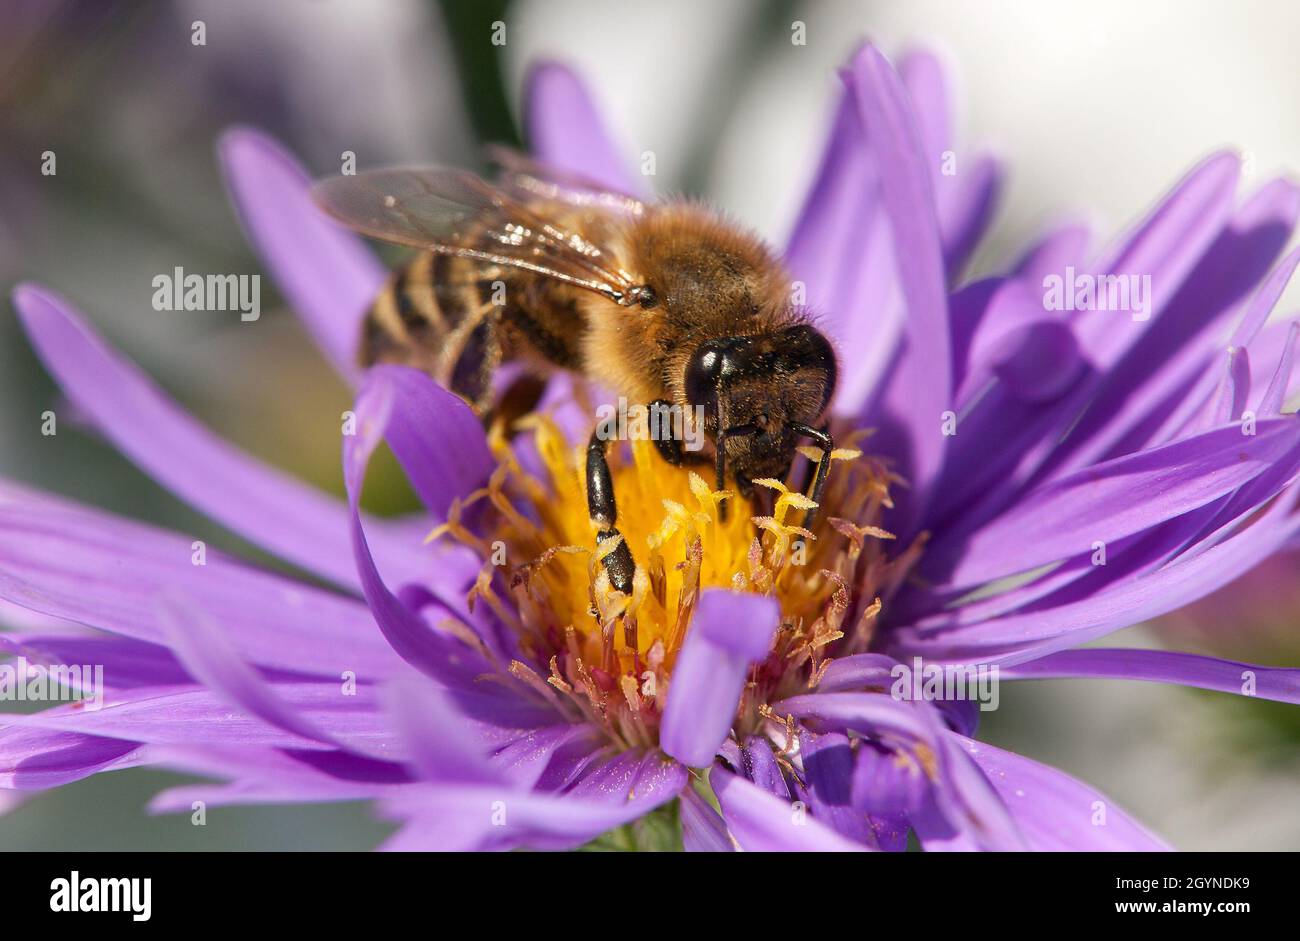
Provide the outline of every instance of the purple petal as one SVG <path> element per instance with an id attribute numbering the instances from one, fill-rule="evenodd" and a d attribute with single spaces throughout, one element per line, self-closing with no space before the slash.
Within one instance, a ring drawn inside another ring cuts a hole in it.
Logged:
<path id="1" fill-rule="evenodd" d="M 1100 273 L 1151 276 L 1151 308 L 1149 321 L 1136 321 L 1126 312 L 1090 311 L 1077 318 L 1082 348 L 1089 361 L 1099 365 L 1113 363 L 1149 328 L 1225 226 L 1231 213 L 1240 166 L 1237 155 L 1225 152 L 1210 156 L 1195 167 L 1132 233 L 1093 267 Z"/>
<path id="2" fill-rule="evenodd" d="M 1243 322 L 1256 320 L 1261 308 L 1266 316 L 1274 301 L 1267 300 L 1264 288 L 1254 291 L 1287 240 L 1300 212 L 1300 188 L 1280 179 L 1265 186 L 1247 200 L 1169 304 L 1159 330 L 1149 330 L 1119 363 L 1106 374 L 1104 383 L 1049 462 L 1051 473 L 1067 473 L 1102 459 L 1166 442 L 1164 427 L 1176 427 L 1183 419 L 1170 417 L 1171 404 L 1190 415 L 1200 405 L 1201 390 L 1192 383 L 1206 372 L 1211 357 L 1222 350 L 1222 337 L 1234 319 L 1241 315 L 1252 292 L 1256 295 Z M 1238 335 L 1239 346 L 1250 340 L 1250 329 Z M 1270 275 L 1265 285 L 1277 283 L 1277 273 Z"/>
<path id="3" fill-rule="evenodd" d="M 909 625 L 902 631 L 926 634 L 991 621 L 1009 613 L 1081 599 L 1108 590 L 1125 579 L 1133 579 L 1155 571 L 1187 548 L 1210 514 L 1224 504 L 1220 502 L 1143 533 L 1119 541 L 1106 547 L 1107 566 L 1094 565 L 1092 555 L 1078 555 L 1021 585 L 974 600 L 962 599 L 970 590 L 965 588 L 928 594 L 915 591 L 894 607 L 897 623 Z"/>
<path id="4" fill-rule="evenodd" d="M 906 52 L 899 60 L 897 72 L 911 102 L 927 166 L 931 168 L 936 178 L 940 173 L 942 153 L 950 147 L 952 136 L 952 112 L 947 79 L 943 64 L 931 50 L 914 49 Z"/>
<path id="5" fill-rule="evenodd" d="M 979 155 L 960 164 L 956 174 L 935 176 L 937 216 L 942 238 L 945 269 L 950 281 L 956 281 L 992 222 L 1003 183 L 1004 171 L 999 161 L 988 155 Z"/>
<path id="6" fill-rule="evenodd" d="M 1076 381 L 1084 366 L 1073 331 L 1065 324 L 1058 321 L 1040 320 L 1006 332 L 999 339 L 997 348 L 990 358 L 991 370 L 1017 399 L 1027 402 L 1049 401 L 1056 398 Z"/>
<path id="7" fill-rule="evenodd" d="M 241 779 L 234 783 L 221 785 L 202 784 L 169 788 L 153 796 L 146 809 L 150 814 L 191 813 L 197 800 L 210 808 L 254 805 L 324 803 L 373 799 L 391 790 L 393 786 L 377 785 L 371 783 L 321 778 L 307 783 L 281 780 L 251 781 Z"/>
<path id="8" fill-rule="evenodd" d="M 61 786 L 100 772 L 137 766 L 140 762 L 140 750 L 136 743 L 52 730 L 10 727 L 0 729 L 0 787 L 28 790 L 37 790 Z"/>
<path id="9" fill-rule="evenodd" d="M 947 819 L 954 822 L 983 850 L 1003 851 L 1025 849 L 1025 837 L 986 774 L 953 742 L 953 734 L 934 721 L 934 733 L 938 739 L 939 766 L 943 778 L 929 790 L 934 802 Z M 937 715 L 937 710 L 932 710 L 931 715 Z"/>
<path id="10" fill-rule="evenodd" d="M 580 778 L 565 794 L 572 799 L 599 801 L 614 804 L 647 801 L 653 806 L 675 797 L 689 779 L 683 767 L 660 752 L 652 751 L 625 751 L 602 763 L 589 766 Z"/>
<path id="11" fill-rule="evenodd" d="M 826 805 L 847 805 L 850 800 L 850 789 L 854 760 L 848 737 L 840 733 L 817 733 L 802 728 L 799 732 L 799 752 L 809 789 L 818 801 Z"/>
<path id="12" fill-rule="evenodd" d="M 1090 648 L 1064 651 L 1001 669 L 1003 679 L 1039 679 L 1084 678 L 1122 679 L 1166 683 L 1300 704 L 1300 670 L 1263 666 L 1186 653 L 1155 650 Z"/>
<path id="13" fill-rule="evenodd" d="M 893 235 L 894 253 L 906 309 L 905 344 L 894 367 L 884 396 L 865 421 L 881 428 L 873 440 L 873 451 L 900 460 L 900 470 L 909 480 L 908 500 L 916 507 L 924 506 L 941 465 L 947 439 L 941 432 L 942 414 L 951 408 L 951 357 L 944 269 L 930 180 L 906 96 L 893 69 L 879 52 L 868 45 L 855 57 L 849 77 L 862 118 L 879 161 L 881 197 Z"/>
<path id="14" fill-rule="evenodd" d="M 1185 177 L 1142 224 L 1102 261 L 1088 267 L 1095 272 L 1152 276 L 1150 319 L 1134 321 L 1129 313 L 1095 312 L 1070 317 L 1090 372 L 1079 378 L 1071 392 L 1047 408 L 1022 404 L 998 385 L 985 394 L 970 414 L 963 414 L 960 432 L 953 440 L 942 486 L 945 511 L 960 510 L 959 523 L 936 515 L 927 524 L 969 532 L 998 513 L 1034 475 L 1063 461 L 1061 438 L 1069 431 L 1074 442 L 1105 426 L 1110 441 L 1143 417 L 1168 413 L 1167 396 L 1176 393 L 1183 377 L 1195 373 L 1216 337 L 1219 317 L 1231 316 L 1235 303 L 1254 285 L 1284 242 L 1296 211 L 1296 197 L 1290 186 L 1268 186 L 1246 202 L 1226 230 L 1223 221 L 1231 206 L 1237 171 L 1236 159 L 1230 153 L 1210 157 Z M 1115 456 L 1169 440 L 1168 436 L 1145 439 L 1108 455 L 1094 448 L 1087 459 L 1073 458 L 1062 469 L 1075 470 L 1104 456 Z M 999 448 L 992 452 L 981 443 L 998 440 Z M 1157 366 L 1168 361 L 1171 371 Z"/>
<path id="15" fill-rule="evenodd" d="M 1091 384 L 1096 375 L 1085 363 L 1085 373 L 1078 378 L 1070 396 L 1048 404 L 1024 401 L 1002 382 L 996 382 L 982 394 L 971 410 L 962 414 L 957 432 L 952 438 L 943 474 L 927 524 L 931 531 L 944 533 L 951 539 L 960 538 L 999 513 L 1016 497 L 1020 481 L 1015 475 L 1017 468 L 1035 463 L 1036 449 L 1046 447 L 1044 442 L 1056 440 L 1061 433 L 1062 415 L 1059 410 L 1074 411 L 1064 405 L 1079 389 Z M 998 442 L 998 448 L 990 449 L 985 444 L 990 441 Z"/>
<path id="16" fill-rule="evenodd" d="M 681 793 L 680 812 L 684 850 L 688 852 L 733 852 L 736 848 L 728 834 L 725 822 L 718 812 L 696 792 L 692 786 L 686 786 Z"/>
<path id="17" fill-rule="evenodd" d="M 688 783 L 688 774 L 682 766 L 655 754 L 641 756 L 626 754 L 612 762 L 613 774 L 599 774 L 593 786 L 561 795 L 515 790 L 506 785 L 465 784 L 423 785 L 384 801 L 386 814 L 409 822 L 385 849 L 465 850 L 508 849 L 520 846 L 555 850 L 572 848 L 639 817 L 677 796 Z"/>
<path id="18" fill-rule="evenodd" d="M 79 622 L 150 643 L 167 644 L 155 604 L 160 592 L 183 591 L 222 625 L 245 659 L 263 666 L 339 676 L 344 670 L 371 677 L 388 675 L 400 665 L 374 628 L 369 612 L 359 601 L 255 570 L 209 548 L 203 565 L 194 564 L 195 551 L 191 540 L 0 481 L 0 597 L 49 615 Z"/>
<path id="19" fill-rule="evenodd" d="M 232 709 L 228 695 L 194 687 L 141 689 L 120 693 L 106 692 L 102 708 L 76 709 L 60 706 L 29 714 L 5 716 L 5 720 L 14 726 L 58 730 L 153 745 L 264 747 L 300 750 L 334 751 L 333 745 L 286 730 L 278 721 L 268 721 L 240 708 Z M 277 684 L 272 695 L 281 702 L 276 706 L 284 713 L 296 713 L 299 721 L 323 730 L 322 736 L 348 741 L 349 746 L 360 752 L 401 760 L 396 738 L 377 704 L 373 688 L 358 684 L 355 695 L 343 695 L 340 682 Z"/>
<path id="20" fill-rule="evenodd" d="M 1166 407 L 1162 415 L 1151 415 L 1143 426 L 1125 438 L 1113 451 L 1122 449 L 1130 453 L 1171 441 L 1182 439 L 1211 427 L 1215 405 L 1222 387 L 1226 384 L 1223 379 L 1224 367 L 1207 360 L 1203 369 L 1197 377 L 1178 393 L 1172 407 Z M 1146 440 L 1133 447 L 1129 447 L 1147 431 Z M 1224 358 L 1230 358 L 1230 351 Z"/>
<path id="21" fill-rule="evenodd" d="M 851 802 L 854 807 L 879 815 L 907 815 L 919 809 L 925 799 L 928 783 L 918 762 L 903 759 L 899 754 L 864 745 L 858 751 L 851 773 Z"/>
<path id="22" fill-rule="evenodd" d="M 370 456 L 390 427 L 396 392 L 388 370 L 376 369 L 367 374 L 356 403 L 356 434 L 344 436 L 343 449 L 344 478 L 351 511 L 350 527 L 354 552 L 364 594 L 377 624 L 397 654 L 422 672 L 441 683 L 461 688 L 470 688 L 477 674 L 490 671 L 490 667 L 478 654 L 459 642 L 434 630 L 389 590 L 375 564 L 359 512 L 359 501 L 365 473 Z M 463 599 L 449 594 L 430 603 L 430 607 L 441 608 L 441 613 L 469 621 L 469 615 Z"/>
<path id="23" fill-rule="evenodd" d="M 104 342 L 65 299 L 35 285 L 22 285 L 14 292 L 14 303 L 32 344 L 65 393 L 123 453 L 154 478 L 207 515 L 277 555 L 343 585 L 355 588 L 359 582 L 346 540 L 346 518 L 344 505 L 222 441 L 171 402 L 149 379 Z M 405 573 L 412 572 L 412 552 L 382 529 L 374 535 L 378 553 Z"/>
<path id="24" fill-rule="evenodd" d="M 801 728 L 798 734 L 799 754 L 804 774 L 799 793 L 808 804 L 816 818 L 856 843 L 876 848 L 875 832 L 869 819 L 852 802 L 852 785 L 854 774 L 854 753 L 848 736 L 839 732 L 817 733 Z"/>
<path id="25" fill-rule="evenodd" d="M 781 616 L 775 600 L 762 596 L 708 588 L 702 592 L 686 638 L 673 669 L 660 731 L 660 741 L 664 751 L 690 767 L 708 767 L 732 726 L 750 666 L 767 654 Z"/>
<path id="26" fill-rule="evenodd" d="M 935 801 L 933 790 L 926 793 L 922 806 L 910 813 L 908 819 L 925 852 L 978 852 L 980 847 L 970 834 L 951 822 Z"/>
<path id="27" fill-rule="evenodd" d="M 609 754 L 607 743 L 603 741 L 592 742 L 591 738 L 583 737 L 567 743 L 552 752 L 551 758 L 535 782 L 525 778 L 517 782 L 520 786 L 529 785 L 536 791 L 559 792 L 567 790 L 593 766 Z M 595 735 L 599 734 L 593 726 L 588 729 Z"/>
<path id="28" fill-rule="evenodd" d="M 928 571 L 933 575 L 959 551 L 961 555 L 943 581 L 952 586 L 975 585 L 1064 558 L 1094 551 L 1096 541 L 1110 543 L 1202 506 L 1251 480 L 1292 449 L 1300 438 L 1300 424 L 1288 417 L 1258 422 L 1256 435 L 1246 435 L 1236 426 L 1217 429 L 1182 441 L 1090 467 L 1043 486 L 959 546 L 939 539 L 927 555 Z"/>
<path id="29" fill-rule="evenodd" d="M 190 674 L 211 690 L 226 697 L 231 703 L 270 724 L 308 740 L 338 745 L 331 735 L 290 707 L 260 675 L 241 658 L 235 645 L 191 599 L 180 593 L 168 593 L 160 598 L 158 604 L 159 618 L 171 648 Z"/>
<path id="30" fill-rule="evenodd" d="M 1092 553 L 1077 555 L 1018 586 L 999 591 L 991 585 L 991 594 L 974 600 L 967 597 L 969 588 L 927 590 L 918 586 L 897 598 L 891 608 L 894 621 L 922 631 L 940 630 L 987 621 L 1053 596 L 1059 604 L 1067 588 L 1076 593 L 1070 599 L 1087 596 L 1124 577 L 1134 577 L 1154 570 L 1186 548 L 1208 518 L 1227 502 L 1222 500 L 1156 528 L 1117 541 L 1106 547 L 1107 567 L 1094 565 Z M 1273 475 L 1271 471 L 1255 479 L 1251 486 Z"/>
<path id="31" fill-rule="evenodd" d="M 489 762 L 486 744 L 474 735 L 463 714 L 457 711 L 446 696 L 426 681 L 409 678 L 406 682 L 395 683 L 388 691 L 388 711 L 395 733 L 406 745 L 411 768 L 426 780 L 452 784 L 501 785 L 506 779 L 504 773 Z"/>
<path id="32" fill-rule="evenodd" d="M 908 848 L 909 840 L 910 822 L 907 816 L 883 814 L 885 815 L 871 815 L 869 819 L 874 830 L 876 842 L 880 850 L 887 852 L 905 852 Z"/>
<path id="33" fill-rule="evenodd" d="M 720 753 L 733 770 L 766 791 L 784 800 L 790 799 L 790 791 L 781 768 L 767 739 L 756 735 L 747 739 L 742 747 L 729 740 Z"/>
<path id="34" fill-rule="evenodd" d="M 1170 848 L 1113 804 L 1109 799 L 1062 772 L 1012 753 L 949 733 L 974 760 L 1002 798 L 1031 849 L 1039 851 L 1158 851 Z"/>
<path id="35" fill-rule="evenodd" d="M 893 699 L 890 695 L 876 693 L 818 692 L 791 697 L 772 705 L 778 715 L 792 715 L 796 718 L 815 717 L 831 727 L 851 730 L 871 735 L 889 735 L 911 741 L 926 741 L 931 737 L 932 727 L 914 702 Z"/>
<path id="36" fill-rule="evenodd" d="M 103 667 L 103 682 L 106 688 L 119 690 L 150 686 L 176 686 L 194 684 L 194 679 L 184 669 L 171 651 L 165 646 L 116 637 L 95 635 L 83 637 L 63 635 L 37 635 L 0 633 L 0 648 L 15 655 L 23 655 L 30 663 L 46 665 L 69 664 L 91 664 Z"/>
<path id="37" fill-rule="evenodd" d="M 964 754 L 954 748 L 944 737 L 946 733 L 937 711 L 929 703 L 897 700 L 888 695 L 872 693 L 812 693 L 793 697 L 774 704 L 776 713 L 814 719 L 827 728 L 853 732 L 896 742 L 914 753 L 914 760 L 927 751 L 932 758 L 929 793 L 937 813 L 954 828 L 983 849 L 1015 849 L 1023 845 L 1021 837 L 989 784 Z"/>
<path id="38" fill-rule="evenodd" d="M 492 753 L 491 761 L 504 777 L 518 787 L 542 790 L 562 790 L 576 779 L 605 743 L 598 730 L 591 725 L 560 723 L 554 725 L 524 730 Z"/>
<path id="39" fill-rule="evenodd" d="M 894 632 L 890 639 L 891 653 L 902 659 L 919 655 L 936 662 L 950 660 L 964 662 L 975 659 L 1012 665 L 1070 647 L 1174 610 L 1205 596 L 1234 580 L 1277 551 L 1300 531 L 1300 521 L 1290 518 L 1294 496 L 1275 503 L 1249 526 L 1222 541 L 1151 571 L 1141 570 L 1094 591 L 1077 593 L 1077 597 L 1063 602 L 949 630 L 936 630 L 932 636 L 920 637 L 905 629 Z"/>
<path id="40" fill-rule="evenodd" d="M 1228 351 L 1226 363 L 1221 383 L 1212 409 L 1205 413 L 1205 428 L 1221 427 L 1240 418 L 1246 404 L 1250 391 L 1250 369 L 1248 352 L 1245 348 L 1235 347 Z"/>
<path id="41" fill-rule="evenodd" d="M 489 787 L 465 785 L 423 785 L 417 790 L 383 801 L 386 815 L 409 822 L 383 848 L 390 851 L 444 851 L 503 850 L 522 846 L 542 850 L 559 850 L 575 848 L 612 829 L 635 820 L 674 797 L 685 781 L 686 772 L 678 766 L 677 788 L 647 792 L 621 804 Z"/>
<path id="42" fill-rule="evenodd" d="M 539 160 L 554 167 L 579 175 L 614 191 L 637 195 L 645 192 L 643 181 L 635 179 L 628 171 L 619 150 L 611 140 L 595 104 L 582 81 L 572 70 L 559 63 L 545 62 L 533 67 L 526 81 L 524 122 L 531 150 Z"/>
<path id="43" fill-rule="evenodd" d="M 368 388 L 381 383 L 390 389 L 392 406 L 385 432 L 385 437 L 414 489 L 436 520 L 444 520 L 452 500 L 462 499 L 485 482 L 496 465 L 488 448 L 481 422 L 463 400 L 440 386 L 423 372 L 403 366 L 381 365 L 370 370 L 366 380 Z"/>
<path id="44" fill-rule="evenodd" d="M 391 591 L 378 570 L 370 552 L 358 505 L 368 459 L 390 427 L 396 391 L 387 369 L 377 368 L 367 374 L 356 402 L 357 434 L 344 437 L 343 452 L 344 479 L 351 510 L 351 535 L 363 591 L 376 623 L 397 654 L 417 669 L 449 689 L 459 709 L 479 720 L 504 727 L 521 729 L 553 724 L 556 718 L 552 708 L 511 678 L 491 685 L 477 681 L 482 674 L 497 672 L 481 654 L 454 637 L 434 628 L 430 623 L 452 618 L 483 635 L 492 632 L 481 610 L 479 616 L 469 612 L 464 597 L 449 592 L 421 590 L 422 602 L 419 615 Z M 431 414 L 432 423 L 424 432 L 432 435 L 441 423 Z M 456 399 L 453 408 L 464 406 Z"/>
<path id="45" fill-rule="evenodd" d="M 1300 264 L 1300 247 L 1287 255 L 1270 273 L 1253 297 L 1240 324 L 1238 325 L 1229 341 L 1229 346 L 1236 347 L 1248 344 L 1263 326 L 1289 283 L 1296 269 Z M 1295 197 L 1294 189 L 1287 189 L 1287 194 Z"/>
<path id="46" fill-rule="evenodd" d="M 222 136 L 219 152 L 226 183 L 249 238 L 292 307 L 303 320 L 309 332 L 342 375 L 355 381 L 360 372 L 356 360 L 361 325 L 366 312 L 381 290 L 388 274 L 359 239 L 328 218 L 311 200 L 309 176 L 285 149 L 269 136 L 250 128 L 232 128 Z"/>
<path id="47" fill-rule="evenodd" d="M 710 782 L 718 799 L 728 829 L 739 846 L 746 851 L 768 852 L 777 851 L 856 852 L 870 850 L 868 846 L 852 841 L 812 817 L 801 806 L 784 801 L 744 779 L 716 766 L 710 774 Z"/>
<path id="48" fill-rule="evenodd" d="M 882 268 L 862 260 L 863 251 L 879 253 L 877 243 L 887 239 L 866 239 L 864 233 L 871 229 L 878 209 L 878 177 L 852 91 L 848 87 L 842 88 L 829 135 L 823 150 L 819 167 L 786 245 L 785 262 L 792 276 L 806 286 L 808 306 L 819 313 L 821 325 L 841 349 L 855 349 L 855 340 L 864 336 L 881 312 L 871 302 L 878 291 L 864 291 L 869 281 L 859 278 L 857 268 Z"/>
<path id="49" fill-rule="evenodd" d="M 1288 327 L 1285 341 L 1275 370 L 1256 410 L 1260 417 L 1272 417 L 1280 414 L 1291 384 L 1295 343 L 1296 338 L 1300 331 L 1300 322 L 1292 321 Z"/>
<path id="50" fill-rule="evenodd" d="M 985 391 L 997 376 L 997 365 L 1018 347 L 1007 339 L 1039 325 L 1058 322 L 1045 316 L 1038 296 L 1021 281 L 1002 278 L 990 278 L 968 284 L 953 294 L 950 299 L 954 364 L 954 379 L 959 413 L 967 412 L 977 396 Z M 1046 395 L 1017 396 L 1016 388 L 1008 388 L 1013 397 L 1025 401 L 1042 401 Z M 943 493 L 937 495 L 936 511 L 944 506 Z"/>
<path id="51" fill-rule="evenodd" d="M 888 690 L 893 681 L 891 671 L 896 662 L 893 658 L 880 654 L 857 654 L 833 659 L 824 672 L 817 688 L 819 692 L 836 692 L 872 689 L 882 691 Z"/>
<path id="52" fill-rule="evenodd" d="M 0 625 L 10 630 L 37 634 L 87 636 L 92 632 L 77 622 L 67 620 L 37 612 L 0 598 Z M 0 485 L 1 493 L 4 485 Z"/>
<path id="53" fill-rule="evenodd" d="M 156 795 L 148 807 L 151 813 L 190 812 L 193 799 L 206 800 L 215 805 L 273 802 L 296 803 L 367 799 L 413 787 L 403 765 L 346 752 L 293 750 L 253 746 L 233 746 L 228 744 L 176 745 L 149 745 L 147 751 L 150 763 L 190 774 L 232 780 L 230 787 L 173 788 Z"/>
<path id="54" fill-rule="evenodd" d="M 944 67 L 935 55 L 926 50 L 912 50 L 900 59 L 897 70 L 908 95 L 917 124 L 922 149 L 935 189 L 938 219 L 943 240 L 945 264 L 950 280 L 954 279 L 968 259 L 990 221 L 1001 179 L 1001 170 L 997 162 L 988 156 L 979 156 L 967 163 L 962 156 L 954 174 L 945 174 L 946 152 L 952 149 L 952 116 Z"/>

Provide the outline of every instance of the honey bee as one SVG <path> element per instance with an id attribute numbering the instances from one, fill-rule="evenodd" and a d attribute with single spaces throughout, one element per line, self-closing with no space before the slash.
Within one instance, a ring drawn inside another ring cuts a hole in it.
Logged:
<path id="1" fill-rule="evenodd" d="M 342 223 L 367 236 L 422 250 L 410 263 L 396 271 L 366 317 L 361 342 L 362 364 L 397 363 L 422 369 L 486 416 L 491 408 L 493 372 L 505 361 L 521 361 L 537 376 L 556 369 L 571 371 L 646 407 L 676 406 L 683 414 L 702 415 L 718 490 L 725 488 L 729 472 L 741 494 L 751 495 L 754 479 L 786 477 L 801 439 L 808 439 L 823 451 L 809 486 L 811 500 L 821 503 L 834 442 L 821 420 L 836 387 L 837 365 L 832 345 L 792 300 L 792 281 L 762 240 L 698 203 L 678 199 L 651 203 L 539 167 L 513 152 L 496 154 L 505 171 L 496 185 L 456 169 L 382 169 L 324 180 L 313 188 L 318 204 Z M 586 466 L 588 509 L 600 542 L 620 536 L 604 437 L 597 428 L 588 444 Z M 625 539 L 603 559 L 613 587 L 630 593 L 635 564 Z M 660 454 L 674 465 L 702 457 L 685 451 L 680 440 L 660 435 L 654 439 Z M 818 509 L 812 508 L 802 522 L 810 530 Z"/>

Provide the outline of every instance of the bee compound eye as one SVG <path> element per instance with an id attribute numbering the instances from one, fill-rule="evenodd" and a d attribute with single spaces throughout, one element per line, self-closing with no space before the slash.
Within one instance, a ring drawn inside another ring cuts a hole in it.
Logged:
<path id="1" fill-rule="evenodd" d="M 692 404 L 715 408 L 723 386 L 743 373 L 747 367 L 750 339 L 746 337 L 731 337 L 705 341 L 696 348 L 687 365 L 684 377 L 685 390 L 688 401 Z"/>
<path id="2" fill-rule="evenodd" d="M 659 302 L 658 296 L 654 289 L 648 285 L 642 285 L 638 290 L 638 302 L 643 309 L 651 309 L 657 306 Z"/>
<path id="3" fill-rule="evenodd" d="M 688 364 L 685 375 L 685 391 L 689 402 L 694 405 L 705 406 L 711 405 L 724 364 L 723 353 L 711 344 L 704 344 L 696 350 Z"/>

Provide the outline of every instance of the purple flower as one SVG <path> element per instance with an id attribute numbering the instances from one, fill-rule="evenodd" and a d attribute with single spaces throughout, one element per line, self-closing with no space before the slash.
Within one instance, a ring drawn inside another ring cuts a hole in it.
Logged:
<path id="1" fill-rule="evenodd" d="M 69 399 L 135 463 L 204 513 L 334 587 L 331 591 L 260 571 L 180 537 L 8 483 L 0 501 L 0 597 L 51 621 L 0 641 L 32 662 L 103 664 L 106 706 L 11 715 L 0 733 L 0 783 L 19 790 L 52 787 L 100 771 L 158 762 L 226 782 L 167 790 L 153 803 L 158 811 L 211 803 L 373 799 L 400 826 L 390 848 L 571 848 L 675 800 L 687 849 L 903 849 L 911 830 L 928 849 L 1160 849 L 1164 844 L 1095 791 L 1058 771 L 975 740 L 974 700 L 897 691 L 912 666 L 998 668 L 1000 678 L 1127 677 L 1300 702 L 1300 673 L 1165 651 L 1081 649 L 1077 645 L 1207 596 L 1296 538 L 1300 423 L 1280 409 L 1291 387 L 1294 327 L 1264 324 L 1300 254 L 1275 262 L 1300 213 L 1300 190 L 1278 179 L 1237 203 L 1237 158 L 1219 153 L 1202 162 L 1110 249 L 1090 255 L 1082 228 L 1053 231 L 999 276 L 964 284 L 958 276 L 989 219 L 1001 171 L 991 159 L 963 159 L 955 174 L 942 76 L 931 57 L 915 54 L 895 68 L 865 46 L 847 67 L 831 136 L 784 257 L 839 349 L 843 378 L 833 415 L 843 441 L 807 565 L 791 564 L 798 532 L 784 517 L 807 502 L 780 487 L 760 540 L 741 513 L 721 521 L 707 484 L 632 448 L 614 459 L 621 528 L 646 562 L 630 598 L 602 583 L 572 462 L 581 391 L 557 379 L 532 437 L 489 440 L 467 406 L 419 372 L 385 365 L 360 374 L 352 358 L 360 318 L 386 275 L 362 244 L 324 219 L 310 201 L 307 175 L 269 139 L 248 130 L 230 132 L 220 150 L 229 185 L 250 237 L 324 352 L 359 389 L 343 438 L 344 506 L 214 438 L 103 342 L 65 300 L 38 286 L 19 287 L 14 300 L 32 342 Z M 544 162 L 635 192 L 583 86 L 561 66 L 535 70 L 528 91 L 528 132 Z M 420 519 L 370 520 L 358 508 L 368 458 L 382 439 L 392 448 L 429 513 Z M 1110 289 L 1118 278 L 1149 276 L 1150 289 L 1132 311 L 1055 309 L 1044 289 L 1073 270 Z"/>

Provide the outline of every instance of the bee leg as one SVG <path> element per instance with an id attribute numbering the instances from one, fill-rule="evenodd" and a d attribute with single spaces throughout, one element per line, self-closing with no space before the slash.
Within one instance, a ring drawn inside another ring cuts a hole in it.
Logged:
<path id="1" fill-rule="evenodd" d="M 737 475 L 733 478 L 735 481 L 737 490 L 740 496 L 747 500 L 752 500 L 755 492 L 752 480 Z"/>
<path id="2" fill-rule="evenodd" d="M 671 465 L 680 467 L 686 462 L 687 456 L 683 441 L 672 433 L 671 421 L 667 418 L 660 418 L 659 416 L 672 414 L 664 410 L 671 408 L 671 404 L 665 399 L 657 399 L 648 406 L 651 419 L 651 437 L 661 457 Z"/>
<path id="3" fill-rule="evenodd" d="M 660 415 L 671 415 L 672 404 L 663 398 L 650 403 L 652 439 L 660 456 L 670 465 L 679 467 L 689 463 L 694 464 L 708 463 L 707 458 L 696 452 L 688 451 L 682 438 L 673 433 L 671 422 L 668 418 L 654 417 Z"/>
<path id="4" fill-rule="evenodd" d="M 818 505 L 808 509 L 801 527 L 811 531 L 815 525 L 821 502 L 823 498 L 834 445 L 832 437 L 826 428 L 816 429 L 800 424 L 791 424 L 791 428 L 795 433 L 812 440 L 823 452 L 822 457 L 817 465 L 811 492 L 807 495 Z"/>
<path id="5" fill-rule="evenodd" d="M 622 535 L 615 526 L 617 519 L 617 510 L 611 475 L 606 457 L 606 441 L 601 438 L 599 425 L 593 432 L 588 444 L 586 470 L 589 517 L 598 528 L 596 538 L 598 544 Z M 632 594 L 635 563 L 625 537 L 617 548 L 603 557 L 602 561 L 613 588 L 626 594 Z"/>
<path id="6" fill-rule="evenodd" d="M 720 491 L 725 489 L 726 481 L 725 446 L 725 435 L 720 431 L 715 446 L 716 451 L 715 466 L 715 490 Z M 729 501 L 723 500 L 718 504 L 719 522 L 727 523 L 729 507 Z"/>

